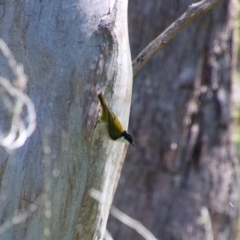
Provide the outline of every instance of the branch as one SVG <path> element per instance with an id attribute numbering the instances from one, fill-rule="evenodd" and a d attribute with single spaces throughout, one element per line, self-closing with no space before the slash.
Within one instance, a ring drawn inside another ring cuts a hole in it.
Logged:
<path id="1" fill-rule="evenodd" d="M 37 210 L 37 206 L 35 204 L 31 204 L 28 208 L 27 210 L 22 213 L 18 214 L 20 215 L 15 215 L 14 217 L 7 221 L 3 223 L 0 227 L 0 236 L 9 229 L 15 225 L 19 224 L 25 221 L 31 216 L 32 216 L 35 211 Z"/>
<path id="2" fill-rule="evenodd" d="M 120 211 L 120 210 L 113 206 L 111 206 L 110 213 L 117 219 L 126 225 L 132 228 L 141 235 L 144 239 L 149 240 L 157 240 L 151 232 L 143 226 L 140 222 L 135 220 L 124 213 Z M 103 194 L 99 191 L 95 189 L 91 188 L 89 191 L 89 195 L 101 204 L 103 204 Z M 113 240 L 109 232 L 105 231 L 105 239 Z"/>
<path id="3" fill-rule="evenodd" d="M 110 212 L 112 215 L 113 216 L 126 225 L 134 229 L 145 239 L 148 240 L 157 240 L 151 232 L 143 226 L 140 222 L 135 220 L 124 213 L 120 211 L 120 210 L 113 206 L 112 206 L 110 210 Z"/>
<path id="4" fill-rule="evenodd" d="M 2 87 L 5 94 L 11 96 L 12 100 L 11 108 L 9 107 L 6 109 L 10 112 L 13 111 L 11 125 L 9 132 L 4 136 L 0 131 L 0 145 L 8 149 L 15 149 L 22 146 L 25 142 L 28 137 L 32 134 L 35 129 L 36 123 L 36 116 L 33 103 L 30 99 L 25 93 L 24 91 L 26 87 L 27 82 L 27 78 L 25 74 L 22 66 L 17 63 L 14 57 L 3 40 L 0 38 L 0 49 L 5 57 L 7 58 L 10 67 L 12 71 L 16 78 L 16 80 L 14 84 L 11 83 L 10 80 L 0 76 L 0 87 Z M 25 122 L 23 117 L 24 107 L 26 107 L 27 111 L 27 117 Z"/>
<path id="5" fill-rule="evenodd" d="M 203 0 L 199 2 L 191 5 L 190 5 L 184 14 L 181 16 L 173 23 L 161 34 L 148 45 L 133 61 L 132 63 L 133 71 L 133 76 L 137 76 L 136 75 L 150 59 L 168 43 L 174 37 L 185 27 L 190 23 L 196 18 L 212 9 L 220 0 Z"/>

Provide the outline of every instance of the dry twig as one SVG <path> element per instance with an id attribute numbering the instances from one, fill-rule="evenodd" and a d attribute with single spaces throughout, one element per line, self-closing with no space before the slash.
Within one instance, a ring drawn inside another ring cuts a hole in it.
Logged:
<path id="1" fill-rule="evenodd" d="M 204 13 L 205 13 L 212 9 L 220 0 L 203 0 L 199 2 L 191 5 L 190 5 L 184 14 L 181 16 L 173 23 L 162 33 L 147 46 L 133 61 L 132 63 L 133 71 L 133 76 L 135 76 L 151 58 L 159 51 L 174 37 L 185 27 L 190 23 L 196 18 Z"/>
<path id="2" fill-rule="evenodd" d="M 8 149 L 15 149 L 22 146 L 25 142 L 28 137 L 32 134 L 35 129 L 36 123 L 36 116 L 33 103 L 30 99 L 25 93 L 24 91 L 26 87 L 27 79 L 23 69 L 22 65 L 17 64 L 16 60 L 7 46 L 4 41 L 0 38 L 0 49 L 5 57 L 7 58 L 10 67 L 16 78 L 14 86 L 10 81 L 10 80 L 0 76 L 0 87 L 2 87 L 5 93 L 12 97 L 13 101 L 12 102 L 13 108 L 13 112 L 12 117 L 11 126 L 7 134 L 0 133 L 0 145 Z M 24 107 L 25 105 L 27 109 L 27 114 L 26 123 L 22 116 Z M 12 109 L 9 109 L 10 112 Z"/>

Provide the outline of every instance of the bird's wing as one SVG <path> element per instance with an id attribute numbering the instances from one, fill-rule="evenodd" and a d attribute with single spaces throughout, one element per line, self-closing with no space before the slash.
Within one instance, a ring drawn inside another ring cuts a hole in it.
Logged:
<path id="1" fill-rule="evenodd" d="M 121 137 L 123 132 L 124 132 L 124 130 L 120 122 L 117 118 L 115 114 L 114 114 L 109 108 L 107 112 L 108 120 L 108 128 L 109 136 L 114 140 L 116 140 Z"/>

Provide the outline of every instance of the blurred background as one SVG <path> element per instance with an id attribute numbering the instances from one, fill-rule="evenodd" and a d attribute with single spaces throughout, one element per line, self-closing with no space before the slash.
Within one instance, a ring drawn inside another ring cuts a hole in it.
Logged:
<path id="1" fill-rule="evenodd" d="M 167 240 L 184 239 L 240 239 L 238 234 L 239 202 L 240 189 L 239 185 L 240 119 L 239 58 L 239 47 L 237 42 L 239 35 L 239 15 L 238 10 L 239 0 L 223 0 L 210 11 L 195 20 L 181 32 L 160 52 L 150 61 L 134 79 L 129 131 L 134 137 L 136 147 L 129 147 L 116 193 L 113 205 L 141 223 L 151 231 L 157 239 Z M 187 0 L 172 0 L 168 1 L 158 0 L 147 1 L 135 0 L 129 0 L 129 29 L 132 60 L 155 38 L 187 10 L 188 6 L 197 1 Z M 144 239 L 132 229 L 110 216 L 107 228 L 115 240 L 126 239 L 137 240 Z"/>

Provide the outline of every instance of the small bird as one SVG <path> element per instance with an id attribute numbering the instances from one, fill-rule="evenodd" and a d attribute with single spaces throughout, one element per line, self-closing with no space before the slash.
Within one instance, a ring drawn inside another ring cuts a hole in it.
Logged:
<path id="1" fill-rule="evenodd" d="M 101 123 L 105 125 L 104 128 L 106 136 L 112 140 L 117 141 L 128 143 L 129 143 L 134 146 L 133 139 L 131 135 L 125 130 L 124 129 L 122 125 L 114 113 L 108 108 L 107 103 L 105 99 L 102 94 L 101 92 L 99 95 L 98 93 L 98 97 L 101 104 L 102 109 L 102 113 L 101 117 L 100 122 Z"/>

